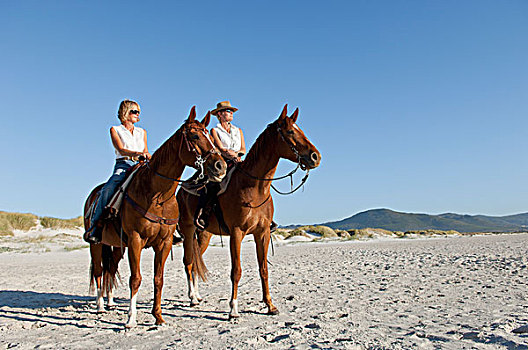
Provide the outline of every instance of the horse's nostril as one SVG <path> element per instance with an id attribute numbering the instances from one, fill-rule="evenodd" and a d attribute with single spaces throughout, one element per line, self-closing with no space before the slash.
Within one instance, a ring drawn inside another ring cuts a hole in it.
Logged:
<path id="1" fill-rule="evenodd" d="M 215 169 L 219 171 L 225 170 L 224 169 L 224 163 L 220 161 L 216 161 L 215 164 Z"/>
<path id="2" fill-rule="evenodd" d="M 313 162 L 317 162 L 319 160 L 319 156 L 316 152 L 312 152 L 311 155 L 311 159 Z"/>

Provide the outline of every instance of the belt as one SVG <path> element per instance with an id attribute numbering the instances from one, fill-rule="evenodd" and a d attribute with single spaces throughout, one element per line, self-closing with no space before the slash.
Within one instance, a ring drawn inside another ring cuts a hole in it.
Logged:
<path id="1" fill-rule="evenodd" d="M 123 157 L 115 159 L 118 160 L 126 160 L 139 161 L 139 156 L 129 157 L 130 156 L 125 156 Z"/>

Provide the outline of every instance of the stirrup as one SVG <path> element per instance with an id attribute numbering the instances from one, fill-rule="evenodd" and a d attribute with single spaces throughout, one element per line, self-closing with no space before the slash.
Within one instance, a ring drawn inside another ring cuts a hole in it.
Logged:
<path id="1" fill-rule="evenodd" d="M 208 225 L 208 222 L 207 222 L 202 218 L 199 216 L 194 220 L 194 224 L 196 227 L 198 229 L 202 231 L 205 230 Z"/>
<path id="2" fill-rule="evenodd" d="M 199 209 L 197 214 L 194 220 L 194 224 L 198 229 L 203 231 L 204 230 L 208 227 L 209 222 L 209 218 L 211 214 L 212 208 L 212 207 L 207 205 L 204 207 Z"/>

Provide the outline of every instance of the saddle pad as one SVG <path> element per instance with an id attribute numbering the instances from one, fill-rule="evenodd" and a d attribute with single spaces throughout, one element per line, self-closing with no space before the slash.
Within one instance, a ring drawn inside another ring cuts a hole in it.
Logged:
<path id="1" fill-rule="evenodd" d="M 116 215 L 119 211 L 127 188 L 134 176 L 137 171 L 142 167 L 139 164 L 130 169 L 130 172 L 125 180 L 121 185 L 116 193 L 114 194 L 105 208 L 107 209 L 110 214 Z"/>

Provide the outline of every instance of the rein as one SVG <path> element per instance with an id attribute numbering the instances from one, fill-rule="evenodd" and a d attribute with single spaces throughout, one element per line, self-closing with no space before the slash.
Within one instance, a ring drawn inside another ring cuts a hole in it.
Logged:
<path id="1" fill-rule="evenodd" d="M 296 188 L 288 192 L 282 192 L 277 189 L 272 183 L 270 187 L 278 193 L 278 194 L 285 195 L 293 194 L 295 192 L 304 185 L 308 178 L 309 174 L 309 169 L 306 169 L 301 163 L 301 158 L 299 153 L 293 144 L 286 139 L 283 134 L 280 126 L 277 126 L 277 130 L 282 139 L 291 149 L 297 157 L 297 166 L 291 171 L 287 174 L 279 177 L 269 178 L 261 178 L 254 176 L 246 171 L 240 167 L 238 168 L 242 173 L 251 178 L 260 181 L 268 181 L 270 182 L 283 179 L 289 177 L 290 179 L 291 187 L 293 187 L 293 176 L 299 168 L 306 171 L 306 173 L 301 182 Z M 255 208 L 262 206 L 270 197 L 269 195 L 268 198 L 261 204 Z M 268 127 L 272 127 L 272 124 L 269 124 Z"/>

